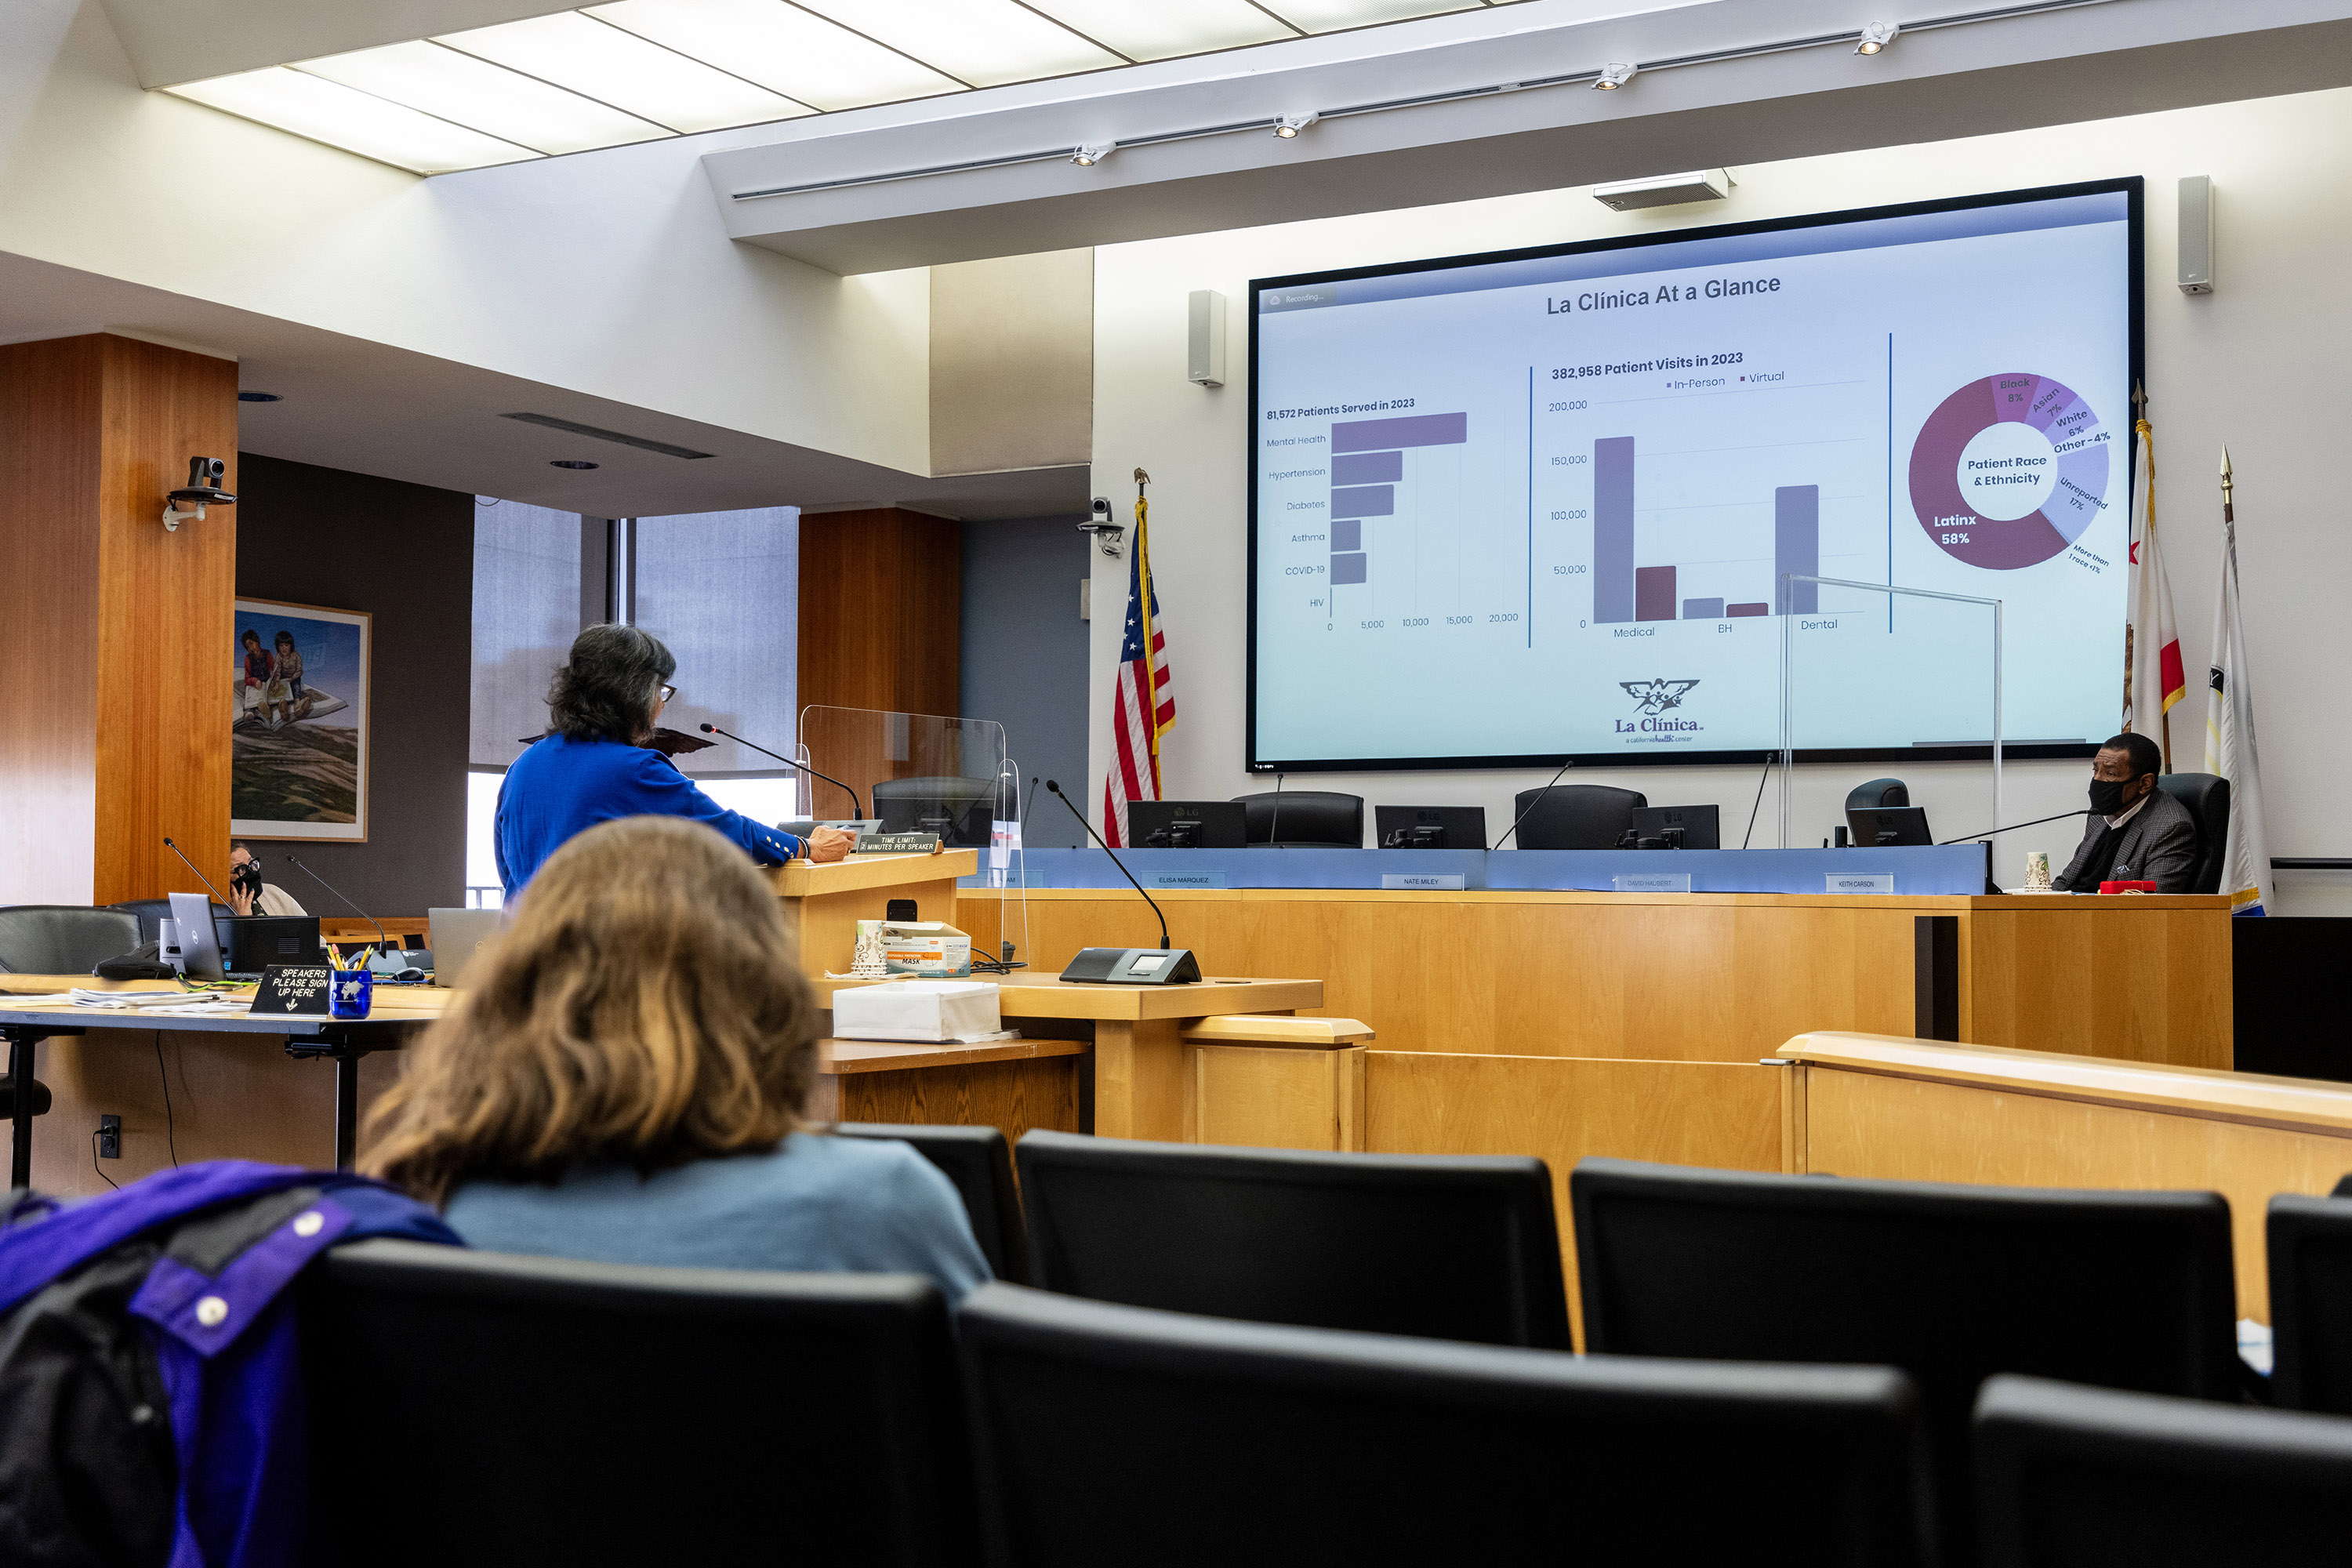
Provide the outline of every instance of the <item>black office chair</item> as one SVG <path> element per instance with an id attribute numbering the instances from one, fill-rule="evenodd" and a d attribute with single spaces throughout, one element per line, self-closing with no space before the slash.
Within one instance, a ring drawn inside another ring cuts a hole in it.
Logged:
<path id="1" fill-rule="evenodd" d="M 2198 849 L 2189 892 L 2208 895 L 2220 891 L 2225 864 L 2231 803 L 2229 781 L 2208 773 L 2179 773 L 2158 775 L 2158 787 L 2187 809 L 2198 832 Z"/>
<path id="2" fill-rule="evenodd" d="M 1515 837 L 1519 847 L 1526 849 L 1601 849 L 1616 847 L 1624 832 L 1633 826 L 1633 812 L 1648 806 L 1645 794 L 1602 785 L 1579 784 L 1521 792 L 1515 797 L 1514 816 L 1519 822 Z"/>
<path id="3" fill-rule="evenodd" d="M 2297 1409 L 2352 1415 L 2352 1202 L 2344 1184 L 2328 1198 L 2284 1194 L 2271 1198 L 2266 1216 L 2266 1249 L 2273 1342 L 2273 1396 L 2278 1404 Z"/>
<path id="4" fill-rule="evenodd" d="M 108 908 L 134 915 L 139 926 L 139 943 L 160 941 L 160 921 L 174 918 L 168 899 L 151 899 L 115 903 Z M 215 926 L 216 940 L 223 952 L 229 951 L 224 922 L 237 918 L 233 908 L 215 900 L 207 900 Z"/>
<path id="5" fill-rule="evenodd" d="M 1591 1352 L 1739 1360 L 1859 1363 L 1901 1366 L 1919 1383 L 1937 1469 L 1949 1562 L 1970 1560 L 1967 1425 L 1979 1386 L 1991 1373 L 2015 1372 L 2145 1392 L 2229 1400 L 2240 1394 L 2228 1203 L 2215 1193 L 2085 1192 L 1763 1174 L 1586 1158 L 1570 1176 L 1586 1350 Z"/>
<path id="6" fill-rule="evenodd" d="M 43 974 L 89 974 L 100 962 L 126 953 L 142 942 L 137 918 L 119 910 L 84 906 L 22 905 L 0 909 L 0 973 Z"/>
<path id="7" fill-rule="evenodd" d="M 955 1185 L 968 1213 L 974 1235 L 997 1279 L 1027 1283 L 1027 1247 L 1022 1212 L 1013 1176 L 1010 1147 L 1001 1130 L 994 1127 L 837 1122 L 829 1129 L 836 1136 L 905 1142 L 944 1173 Z"/>
<path id="8" fill-rule="evenodd" d="M 2050 1568 L 2110 1564 L 2144 1568 L 2213 1568 L 2216 1564 L 2274 1565 L 2343 1562 L 2352 1541 L 2352 1422 L 2341 1417 L 2257 1409 L 2096 1389 L 2027 1377 L 2000 1376 L 1986 1384 L 1974 1419 L 1979 1513 L 1985 1568 Z"/>
<path id="9" fill-rule="evenodd" d="M 1363 847 L 1363 801 L 1361 796 L 1334 792 L 1286 790 L 1232 798 L 1245 807 L 1245 842 L 1252 846 L 1329 847 L 1357 848 Z"/>
<path id="10" fill-rule="evenodd" d="M 1033 1130 L 1014 1150 L 1028 1224 L 1033 1282 L 1044 1289 L 1104 1300 L 1255 1321 L 1556 1349 L 1570 1347 L 1549 1174 L 1536 1157 L 1401 1155 L 1237 1148 L 1129 1141 Z"/>
<path id="11" fill-rule="evenodd" d="M 993 805 L 999 787 L 995 779 L 961 776 L 928 776 L 877 781 L 871 788 L 872 809 L 884 833 L 936 832 L 949 847 L 985 847 L 992 839 Z"/>
<path id="12" fill-rule="evenodd" d="M 1846 810 L 1897 808 L 1911 805 L 1906 784 L 1901 779 L 1884 777 L 1868 781 L 1850 790 L 1845 805 Z"/>
<path id="13" fill-rule="evenodd" d="M 1036 1568 L 1195 1565 L 1505 1563 L 1540 1560 L 1703 1568 L 1765 1560 L 1829 1565 L 1908 1564 L 1926 1560 L 1927 1480 L 1915 1389 L 1893 1369 L 1645 1362 L 1231 1321 L 1086 1301 L 993 1284 L 967 1298 L 957 1321 L 990 1562 Z"/>
<path id="14" fill-rule="evenodd" d="M 641 1268 L 487 1253 L 379 1239 L 335 1248 L 308 1272 L 299 1300 L 309 1401 L 314 1523 L 324 1552 L 352 1565 L 639 1567 L 645 1563 L 795 1561 L 925 1564 L 969 1562 L 974 1554 L 968 1468 L 945 1306 L 935 1285 L 917 1277 Z"/>

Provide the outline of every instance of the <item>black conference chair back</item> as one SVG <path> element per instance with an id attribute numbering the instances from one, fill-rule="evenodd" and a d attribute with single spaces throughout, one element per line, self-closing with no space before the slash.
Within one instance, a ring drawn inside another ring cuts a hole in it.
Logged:
<path id="1" fill-rule="evenodd" d="M 1570 1342 L 1549 1172 L 1535 1157 L 1395 1155 L 1247 1149 L 1130 1141 L 1031 1131 L 1015 1149 L 1029 1229 L 1033 1283 L 1049 1290 L 1128 1304 L 1254 1321 L 1567 1350 Z"/>
<path id="2" fill-rule="evenodd" d="M 1357 848 L 1363 847 L 1363 801 L 1361 796 L 1335 792 L 1287 790 L 1233 797 L 1244 806 L 1245 842 L 1250 845 L 1278 845 Z"/>
<path id="3" fill-rule="evenodd" d="M 1515 797 L 1514 815 L 1519 823 L 1514 840 L 1523 849 L 1601 849 L 1616 847 L 1623 833 L 1633 826 L 1633 812 L 1648 806 L 1645 794 L 1602 785 L 1579 784 L 1521 792 Z"/>
<path id="4" fill-rule="evenodd" d="M 1986 1568 L 2263 1568 L 2343 1562 L 2352 1551 L 2352 1421 L 2338 1417 L 2107 1391 L 2027 1377 L 2001 1376 L 1988 1382 L 1975 1416 L 1979 1518 Z"/>
<path id="5" fill-rule="evenodd" d="M 127 901 L 110 905 L 110 909 L 131 914 L 138 921 L 140 943 L 159 941 L 161 921 L 174 919 L 167 898 Z M 216 939 L 223 952 L 229 951 L 225 922 L 236 918 L 235 910 L 226 904 L 208 900 Z"/>
<path id="6" fill-rule="evenodd" d="M 2273 1395 L 2279 1404 L 2298 1409 L 2352 1415 L 2352 1205 L 2339 1186 L 2338 1195 L 2324 1198 L 2283 1194 L 2271 1199 L 2265 1221 L 2268 1277 L 2273 1334 Z"/>
<path id="7" fill-rule="evenodd" d="M 968 1213 L 976 1240 L 998 1279 L 1027 1283 L 1027 1247 L 1023 1216 L 1013 1176 L 1010 1147 L 1001 1130 L 994 1127 L 839 1122 L 830 1128 L 834 1135 L 905 1142 L 945 1173 L 955 1185 Z"/>
<path id="8" fill-rule="evenodd" d="M 1761 1174 L 1587 1158 L 1570 1174 L 1585 1348 L 1591 1352 L 1760 1361 L 1845 1362 L 1901 1366 L 1919 1382 L 1941 1483 L 1949 1558 L 1969 1562 L 1968 1419 L 1981 1382 L 1994 1373 L 2023 1373 L 2144 1392 L 2229 1399 L 2240 1389 L 2228 1203 L 2215 1193 L 2084 1192 Z"/>
<path id="9" fill-rule="evenodd" d="M 1921 1563 L 1927 1485 L 1915 1389 L 1894 1370 L 1645 1362 L 1240 1322 L 1084 1301 L 995 1285 L 968 1298 L 957 1322 L 990 1563 L 1008 1567 L 1349 1564 L 1352 1568 L 1545 1562 L 1705 1568 L 1769 1560 L 1825 1566 Z"/>
<path id="10" fill-rule="evenodd" d="M 935 1285 L 917 1277 L 634 1268 L 377 1240 L 334 1249 L 308 1273 L 300 1305 L 311 1411 L 311 1461 L 323 1555 L 352 1567 L 500 1568 L 783 1561 L 920 1564 L 968 1562 L 973 1553 L 968 1465 L 945 1307 Z"/>
<path id="11" fill-rule="evenodd" d="M 0 908 L 0 973 L 50 974 L 88 974 L 99 963 L 138 948 L 142 941 L 137 918 L 121 910 L 83 906 L 23 905 Z"/>
<path id="12" fill-rule="evenodd" d="M 2198 832 L 2198 849 L 2189 892 L 2202 894 L 2219 892 L 2225 862 L 2231 804 L 2229 781 L 2208 773 L 2180 773 L 2158 775 L 2158 786 L 2187 809 Z"/>

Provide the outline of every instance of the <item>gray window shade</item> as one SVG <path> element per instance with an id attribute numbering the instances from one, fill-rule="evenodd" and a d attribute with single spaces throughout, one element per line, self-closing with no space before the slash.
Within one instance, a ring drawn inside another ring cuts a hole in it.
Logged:
<path id="1" fill-rule="evenodd" d="M 547 721 L 545 700 L 553 672 L 562 664 L 580 626 L 581 521 L 579 515 L 478 496 L 476 511 L 471 708 L 469 763 L 476 767 L 505 767 L 523 750 L 519 738 L 543 733 Z"/>
<path id="2" fill-rule="evenodd" d="M 639 519 L 635 522 L 635 623 L 664 640 L 677 658 L 678 695 L 663 715 L 663 726 L 699 737 L 696 725 L 708 721 L 789 756 L 795 735 L 798 576 L 798 510 L 792 507 Z M 721 740 L 713 749 L 675 758 L 684 773 L 706 777 L 782 772 L 775 761 Z"/>

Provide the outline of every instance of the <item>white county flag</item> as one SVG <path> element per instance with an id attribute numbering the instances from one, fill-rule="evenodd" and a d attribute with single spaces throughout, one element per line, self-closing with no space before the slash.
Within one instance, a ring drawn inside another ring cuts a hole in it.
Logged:
<path id="1" fill-rule="evenodd" d="M 2126 687 L 2123 729 L 2156 740 L 2162 752 L 2162 771 L 2172 772 L 2175 763 L 2168 733 L 2168 710 L 2185 697 L 2185 672 L 2172 597 L 2157 539 L 2151 426 L 2144 418 L 2137 422 L 2138 448 L 2130 506 L 2129 620 L 2126 648 Z"/>
<path id="2" fill-rule="evenodd" d="M 2233 915 L 2263 915 L 2272 889 L 2263 820 L 2253 709 L 2244 643 L 2235 546 L 2234 521 L 2225 500 L 2225 540 L 2211 663 L 2205 742 L 2204 770 L 2230 783 L 2230 812 L 2225 858 L 2220 890 L 2231 895 Z M 2224 456 L 2225 488 L 2229 470 Z"/>

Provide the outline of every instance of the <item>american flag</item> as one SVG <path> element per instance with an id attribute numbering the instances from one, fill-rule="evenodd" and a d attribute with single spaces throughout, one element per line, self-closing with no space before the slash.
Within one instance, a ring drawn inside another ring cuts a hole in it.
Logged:
<path id="1" fill-rule="evenodd" d="M 1104 787 L 1103 836 L 1115 847 L 1129 845 L 1127 807 L 1130 801 L 1160 799 L 1160 738 L 1172 724 L 1174 710 L 1164 637 L 1157 626 L 1158 607 L 1148 559 L 1148 533 L 1139 515 L 1131 555 L 1129 594 L 1112 715 L 1115 756 Z"/>

